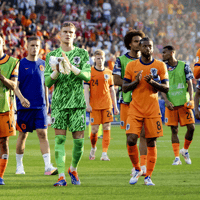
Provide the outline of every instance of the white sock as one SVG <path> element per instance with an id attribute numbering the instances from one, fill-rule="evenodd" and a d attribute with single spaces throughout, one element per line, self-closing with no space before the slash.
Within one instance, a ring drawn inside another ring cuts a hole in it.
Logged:
<path id="1" fill-rule="evenodd" d="M 50 166 L 51 162 L 50 157 L 50 153 L 47 153 L 42 155 L 44 160 L 45 165 L 45 169 L 48 169 Z"/>
<path id="2" fill-rule="evenodd" d="M 70 166 L 70 169 L 73 173 L 73 171 L 77 171 L 77 168 L 75 168 L 72 166 Z"/>
<path id="3" fill-rule="evenodd" d="M 107 152 L 102 152 L 102 156 L 107 156 Z"/>
<path id="4" fill-rule="evenodd" d="M 63 173 L 59 174 L 59 178 L 61 177 L 65 177 L 63 178 L 66 179 L 65 176 L 65 175 L 66 174 Z"/>
<path id="5" fill-rule="evenodd" d="M 16 158 L 17 166 L 23 166 L 23 160 L 22 162 L 23 158 L 23 154 L 16 154 Z"/>

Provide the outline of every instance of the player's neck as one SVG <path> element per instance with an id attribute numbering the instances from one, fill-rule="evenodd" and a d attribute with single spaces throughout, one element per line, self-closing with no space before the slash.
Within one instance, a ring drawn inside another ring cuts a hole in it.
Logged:
<path id="1" fill-rule="evenodd" d="M 178 62 L 177 59 L 173 58 L 172 58 L 168 60 L 168 65 L 172 66 L 173 67 L 177 66 Z"/>
<path id="2" fill-rule="evenodd" d="M 4 52 L 2 50 L 0 53 L 0 57 L 1 59 L 4 55 Z"/>
<path id="3" fill-rule="evenodd" d="M 141 56 L 141 61 L 146 64 L 148 64 L 152 62 L 153 61 L 153 57 L 151 56 L 147 57 Z"/>
<path id="4" fill-rule="evenodd" d="M 105 69 L 104 65 L 100 65 L 100 66 L 95 65 L 95 68 L 98 70 L 103 71 Z"/>
<path id="5" fill-rule="evenodd" d="M 73 44 L 67 43 L 61 43 L 61 49 L 66 52 L 73 50 L 75 47 L 74 48 Z"/>
<path id="6" fill-rule="evenodd" d="M 32 61 L 37 61 L 38 60 L 38 56 L 36 55 L 37 56 L 33 56 L 29 54 L 26 58 L 27 60 Z"/>
<path id="7" fill-rule="evenodd" d="M 134 58 L 139 58 L 140 56 L 140 51 L 135 51 L 131 50 L 128 54 L 130 56 Z"/>

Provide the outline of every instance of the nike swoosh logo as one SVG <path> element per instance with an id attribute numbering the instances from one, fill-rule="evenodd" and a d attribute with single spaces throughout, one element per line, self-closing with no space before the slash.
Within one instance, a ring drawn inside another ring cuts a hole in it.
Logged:
<path id="1" fill-rule="evenodd" d="M 25 68 L 26 70 L 30 68 Z"/>
<path id="2" fill-rule="evenodd" d="M 156 133 L 158 134 L 162 131 L 158 132 Z"/>

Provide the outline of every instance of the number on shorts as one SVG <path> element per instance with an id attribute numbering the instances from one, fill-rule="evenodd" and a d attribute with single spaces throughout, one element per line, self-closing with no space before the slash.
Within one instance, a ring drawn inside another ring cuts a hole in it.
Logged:
<path id="1" fill-rule="evenodd" d="M 187 116 L 187 119 L 191 119 L 192 118 L 192 114 L 190 112 L 186 112 Z"/>
<path id="2" fill-rule="evenodd" d="M 158 121 L 156 122 L 157 126 L 157 129 L 160 130 L 161 130 L 161 126 L 160 121 Z"/>
<path id="3" fill-rule="evenodd" d="M 111 117 L 112 115 L 113 114 L 109 111 L 105 111 L 107 112 L 107 117 Z"/>
<path id="4" fill-rule="evenodd" d="M 9 130 L 12 126 L 13 128 L 13 126 L 12 122 L 11 125 L 9 121 L 5 122 L 8 123 Z"/>

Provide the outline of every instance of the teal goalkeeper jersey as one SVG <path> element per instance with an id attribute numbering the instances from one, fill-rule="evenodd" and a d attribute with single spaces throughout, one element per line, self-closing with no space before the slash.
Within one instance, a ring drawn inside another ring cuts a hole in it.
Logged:
<path id="1" fill-rule="evenodd" d="M 72 72 L 71 71 L 69 75 L 60 73 L 58 78 L 52 81 L 54 81 L 54 90 L 52 100 L 52 112 L 73 108 L 86 108 L 86 105 L 83 90 L 83 80 L 88 81 L 90 80 L 91 72 L 91 67 L 89 63 L 89 56 L 87 51 L 83 49 L 76 47 L 72 50 L 68 52 L 64 52 L 61 47 L 47 54 L 46 58 L 45 67 L 45 71 L 44 75 L 45 77 L 45 81 L 49 78 L 52 73 L 53 72 L 49 63 L 50 56 L 61 57 L 62 57 L 62 51 L 66 54 L 71 64 L 75 66 L 81 70 L 81 73 L 77 76 Z M 47 85 L 47 87 L 51 87 L 51 85 Z"/>

